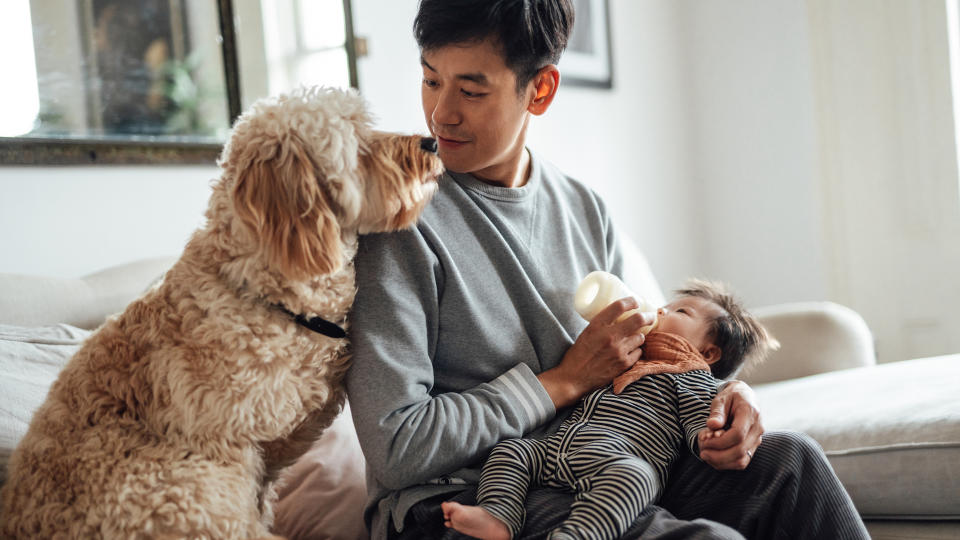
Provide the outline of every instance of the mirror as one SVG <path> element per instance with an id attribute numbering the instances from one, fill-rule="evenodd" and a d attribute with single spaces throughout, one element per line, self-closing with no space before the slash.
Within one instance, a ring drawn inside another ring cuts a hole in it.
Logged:
<path id="1" fill-rule="evenodd" d="M 0 10 L 0 40 L 8 54 L 6 97 L 0 104 L 0 164 L 138 163 L 214 163 L 234 118 L 255 99 L 303 84 L 357 85 L 349 0 L 5 0 Z"/>

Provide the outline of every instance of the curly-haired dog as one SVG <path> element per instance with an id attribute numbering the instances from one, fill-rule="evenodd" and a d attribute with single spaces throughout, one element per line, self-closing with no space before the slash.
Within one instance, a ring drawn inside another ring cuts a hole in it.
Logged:
<path id="1" fill-rule="evenodd" d="M 349 363 L 341 327 L 355 295 L 353 261 L 358 233 L 392 230 L 412 225 L 434 191 L 442 168 L 432 139 L 372 132 L 363 102 L 357 94 L 327 89 L 310 89 L 259 102 L 238 121 L 220 159 L 221 177 L 214 185 L 205 226 L 194 233 L 183 254 L 159 284 L 95 331 L 62 371 L 10 461 L 8 482 L 2 490 L 1 537 L 246 538 L 269 536 L 273 482 L 280 469 L 297 458 L 335 417 L 345 400 L 341 380 Z"/>

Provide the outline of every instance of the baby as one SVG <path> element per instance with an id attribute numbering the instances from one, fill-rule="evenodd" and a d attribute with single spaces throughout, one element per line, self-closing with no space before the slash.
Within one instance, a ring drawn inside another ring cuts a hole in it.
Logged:
<path id="1" fill-rule="evenodd" d="M 705 427 L 712 401 L 722 379 L 737 374 L 748 356 L 762 356 L 779 345 L 762 326 L 721 284 L 694 279 L 678 292 L 676 299 L 658 311 L 658 324 L 645 339 L 643 356 L 635 366 L 615 379 L 613 384 L 585 396 L 555 434 L 542 440 L 510 439 L 495 446 L 484 466 L 479 483 L 477 507 L 451 502 L 442 504 L 446 526 L 465 534 L 485 539 L 507 539 L 517 536 L 524 522 L 524 501 L 531 484 L 572 490 L 576 495 L 568 518 L 550 534 L 550 538 L 619 538 L 631 525 L 647 505 L 654 503 L 662 492 L 670 465 L 680 453 L 684 439 L 692 452 L 698 456 L 698 441 L 721 434 Z"/>

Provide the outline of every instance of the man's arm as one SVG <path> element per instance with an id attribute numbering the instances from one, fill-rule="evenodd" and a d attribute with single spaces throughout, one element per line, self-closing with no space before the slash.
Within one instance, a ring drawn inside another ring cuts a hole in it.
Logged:
<path id="1" fill-rule="evenodd" d="M 740 381 L 729 381 L 723 385 L 712 403 L 710 416 L 707 421 L 707 427 L 712 430 L 724 430 L 720 436 L 707 439 L 700 443 L 701 450 L 700 458 L 718 470 L 741 470 L 746 468 L 757 448 L 761 444 L 764 431 L 754 392 L 747 384 Z"/>
<path id="2" fill-rule="evenodd" d="M 633 298 L 626 298 L 614 302 L 597 314 L 569 349 L 557 367 L 540 373 L 538 379 L 550 396 L 556 409 L 570 406 L 587 393 L 609 383 L 616 377 L 631 367 L 641 357 L 644 338 L 639 329 L 653 323 L 652 315 L 637 312 L 619 323 L 615 321 L 625 312 L 637 308 L 639 303 Z"/>
<path id="3" fill-rule="evenodd" d="M 398 489 L 437 478 L 474 463 L 495 444 L 505 438 L 518 437 L 555 415 L 551 400 L 528 366 L 521 364 L 490 380 L 461 391 L 434 395 L 434 361 L 443 275 L 435 256 L 420 231 L 414 230 L 362 238 L 356 261 L 358 290 L 351 317 L 351 333 L 354 361 L 345 379 L 356 429 L 370 470 L 384 487 Z M 464 350 L 462 359 L 443 359 L 447 364 L 484 362 L 474 351 Z"/>
<path id="4" fill-rule="evenodd" d="M 538 378 L 551 397 L 557 409 L 570 406 L 591 391 L 610 383 L 613 379 L 631 367 L 641 356 L 644 337 L 638 330 L 653 323 L 653 315 L 637 313 L 618 323 L 614 322 L 625 312 L 638 307 L 636 300 L 631 298 L 614 302 L 595 316 L 593 321 L 583 330 L 565 354 L 558 366 L 539 374 Z M 624 273 L 624 257 L 617 230 L 608 213 L 604 201 L 591 191 L 591 202 L 595 207 L 604 239 L 603 248 L 604 270 L 622 278 Z"/>

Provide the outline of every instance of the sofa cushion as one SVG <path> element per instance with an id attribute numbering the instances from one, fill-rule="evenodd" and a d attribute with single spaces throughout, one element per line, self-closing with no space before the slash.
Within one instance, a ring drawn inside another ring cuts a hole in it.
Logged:
<path id="1" fill-rule="evenodd" d="M 0 372 L 3 376 L 0 380 L 0 486 L 5 481 L 7 462 L 13 449 L 26 432 L 33 413 L 45 400 L 48 389 L 61 369 L 91 332 L 67 325 L 61 325 L 31 328 L 0 324 Z"/>
<path id="2" fill-rule="evenodd" d="M 822 445 L 834 469 L 863 516 L 885 518 L 960 519 L 960 401 L 957 384 L 960 380 L 960 355 L 949 355 L 846 370 L 756 386 L 765 427 L 769 430 L 790 429 L 806 432 Z"/>
<path id="3" fill-rule="evenodd" d="M 111 267 L 79 278 L 66 278 L 0 273 L 0 324 L 28 326 L 40 326 L 64 323 L 87 329 L 93 329 L 102 324 L 106 317 L 123 310 L 127 304 L 142 294 L 152 284 L 159 280 L 176 259 L 168 257 L 161 257 L 141 260 Z"/>
<path id="4" fill-rule="evenodd" d="M 346 407 L 308 452 L 283 473 L 283 481 L 278 491 L 279 499 L 275 507 L 274 533 L 290 538 L 320 538 L 332 540 L 361 540 L 369 537 L 363 519 L 363 512 L 366 502 L 365 463 L 348 406 Z"/>

